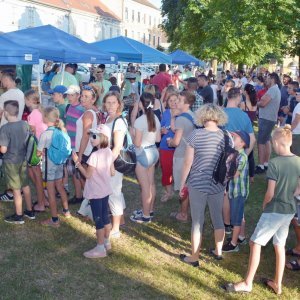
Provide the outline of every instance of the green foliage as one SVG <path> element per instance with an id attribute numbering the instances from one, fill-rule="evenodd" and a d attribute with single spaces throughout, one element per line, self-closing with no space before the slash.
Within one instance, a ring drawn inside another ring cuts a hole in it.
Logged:
<path id="1" fill-rule="evenodd" d="M 217 59 L 220 61 L 231 61 L 235 63 L 243 63 L 249 65 L 260 63 L 268 53 L 278 58 L 285 54 L 299 54 L 299 43 L 300 29 L 299 14 L 300 16 L 299 0 L 225 0 L 162 0 L 162 13 L 165 18 L 163 24 L 163 28 L 167 34 L 171 43 L 171 49 L 181 48 L 190 52 L 196 56 L 203 59 Z"/>

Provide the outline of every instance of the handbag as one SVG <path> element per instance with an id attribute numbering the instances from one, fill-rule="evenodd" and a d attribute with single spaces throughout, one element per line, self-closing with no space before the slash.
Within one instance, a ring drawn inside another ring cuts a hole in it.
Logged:
<path id="1" fill-rule="evenodd" d="M 135 169 L 136 165 L 136 154 L 135 147 L 133 143 L 129 132 L 127 123 L 123 117 L 124 116 L 119 116 L 121 117 L 116 118 L 113 123 L 112 128 L 111 146 L 113 149 L 114 145 L 114 137 L 113 133 L 114 131 L 115 123 L 118 119 L 122 119 L 125 124 L 127 128 L 127 130 L 124 138 L 123 147 L 120 151 L 120 153 L 114 162 L 114 166 L 117 171 L 124 174 L 128 174 L 132 173 Z"/>

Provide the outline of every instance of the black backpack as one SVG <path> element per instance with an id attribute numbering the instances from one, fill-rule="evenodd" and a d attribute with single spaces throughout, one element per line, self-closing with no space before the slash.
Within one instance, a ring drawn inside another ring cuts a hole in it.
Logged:
<path id="1" fill-rule="evenodd" d="M 216 164 L 213 173 L 213 180 L 214 184 L 218 184 L 219 183 L 225 186 L 227 182 L 233 178 L 237 170 L 238 166 L 238 160 L 239 152 L 229 145 L 229 136 L 227 131 L 223 130 L 224 136 L 224 147 Z"/>

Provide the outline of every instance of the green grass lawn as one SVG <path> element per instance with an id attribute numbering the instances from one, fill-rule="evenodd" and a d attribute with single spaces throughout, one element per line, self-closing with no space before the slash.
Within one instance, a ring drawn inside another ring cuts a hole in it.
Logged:
<path id="1" fill-rule="evenodd" d="M 107 258 L 92 260 L 84 258 L 82 253 L 95 245 L 95 231 L 93 224 L 74 217 L 64 221 L 59 229 L 42 227 L 39 222 L 50 215 L 40 213 L 35 221 L 28 221 L 22 227 L 4 223 L 3 217 L 13 211 L 13 205 L 9 203 L 0 203 L 0 299 L 240 299 L 275 299 L 276 296 L 259 283 L 259 277 L 273 276 L 275 266 L 275 258 L 271 242 L 262 250 L 261 262 L 252 293 L 248 295 L 227 295 L 218 287 L 225 282 L 241 280 L 246 271 L 249 252 L 249 245 L 241 246 L 240 253 L 224 254 L 224 261 L 217 262 L 208 255 L 209 248 L 213 246 L 213 233 L 208 214 L 206 219 L 203 248 L 200 259 L 200 268 L 193 268 L 179 261 L 178 257 L 179 253 L 190 253 L 190 224 L 179 224 L 169 218 L 169 213 L 177 209 L 179 201 L 176 197 L 164 204 L 157 201 L 155 221 L 147 225 L 134 224 L 128 219 L 132 210 L 140 207 L 139 187 L 134 179 L 125 177 L 123 187 L 127 205 L 126 216 L 126 225 L 119 240 L 112 240 L 113 251 Z M 265 176 L 258 176 L 251 188 L 251 193 L 246 205 L 247 237 L 251 235 L 261 213 L 262 202 L 265 190 Z M 284 287 L 281 299 L 300 299 L 299 285 L 300 273 L 286 270 L 284 277 Z M 159 200 L 162 189 L 160 182 L 160 171 L 157 169 L 156 175 Z M 291 229 L 287 245 L 293 246 L 295 238 Z M 79 206 L 71 206 L 71 210 L 73 214 Z M 2 178 L 0 188 L 4 189 Z"/>

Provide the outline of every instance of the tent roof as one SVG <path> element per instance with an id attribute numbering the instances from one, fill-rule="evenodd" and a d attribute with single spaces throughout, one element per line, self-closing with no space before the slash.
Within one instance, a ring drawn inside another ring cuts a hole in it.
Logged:
<path id="1" fill-rule="evenodd" d="M 187 53 L 181 50 L 175 50 L 174 52 L 170 53 L 170 55 L 172 58 L 172 62 L 173 64 L 186 65 L 184 64 L 199 66 L 205 66 L 205 63 L 202 61 Z"/>
<path id="2" fill-rule="evenodd" d="M 37 50 L 30 48 L 24 46 L 16 43 L 4 37 L 4 35 L 0 35 L 0 65 L 14 65 L 18 64 L 22 65 L 33 64 L 38 64 L 39 62 L 39 53 Z"/>
<path id="3" fill-rule="evenodd" d="M 40 58 L 52 60 L 58 62 L 87 63 L 105 63 L 110 64 L 117 63 L 117 57 L 113 54 L 94 49 L 87 43 L 69 34 L 50 25 L 47 25 L 10 32 L 3 35 L 13 41 L 17 41 L 21 44 L 39 50 L 40 54 Z"/>
<path id="4" fill-rule="evenodd" d="M 119 61 L 127 62 L 146 63 L 171 63 L 171 57 L 162 52 L 157 50 L 142 43 L 127 37 L 121 36 L 93 43 L 90 44 L 100 49 L 110 52 L 118 56 Z"/>

